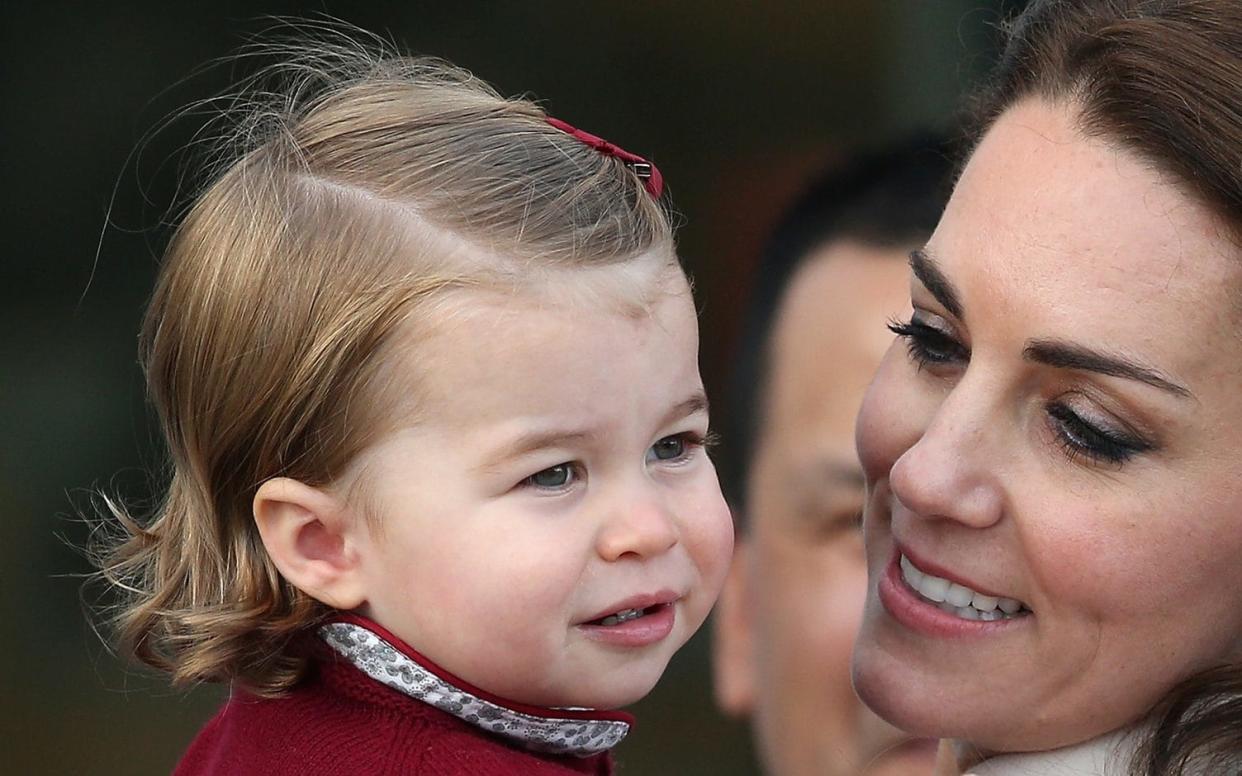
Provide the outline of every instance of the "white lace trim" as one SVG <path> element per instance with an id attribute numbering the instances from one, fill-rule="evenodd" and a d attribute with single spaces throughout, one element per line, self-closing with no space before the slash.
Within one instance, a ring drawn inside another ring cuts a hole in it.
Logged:
<path id="1" fill-rule="evenodd" d="M 330 623 L 320 627 L 319 634 L 328 645 L 373 679 L 491 733 L 520 742 L 527 748 L 540 752 L 587 757 L 609 750 L 629 733 L 629 724 L 619 720 L 589 720 L 535 716 L 517 711 L 475 696 L 440 678 L 376 634 L 359 625 L 351 623 Z"/>

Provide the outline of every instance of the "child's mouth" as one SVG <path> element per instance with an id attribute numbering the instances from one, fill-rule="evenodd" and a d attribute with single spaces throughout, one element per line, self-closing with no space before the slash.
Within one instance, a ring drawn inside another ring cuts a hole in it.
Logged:
<path id="1" fill-rule="evenodd" d="M 663 603 L 659 605 L 643 608 L 634 608 L 622 610 L 602 618 L 586 623 L 591 625 L 606 626 L 613 626 L 642 617 L 656 609 L 665 606 Z"/>
<path id="2" fill-rule="evenodd" d="M 660 612 L 669 607 L 668 603 L 654 603 L 650 606 L 629 608 L 614 612 L 605 617 L 601 617 L 581 624 L 603 627 L 609 627 L 623 625 L 628 622 Z"/>
<path id="3" fill-rule="evenodd" d="M 643 647 L 662 641 L 673 631 L 676 619 L 676 603 L 681 597 L 673 593 L 664 592 L 654 595 L 635 596 L 631 600 L 619 602 L 615 605 L 622 607 L 602 616 L 579 624 L 580 632 L 589 638 L 619 647 Z"/>

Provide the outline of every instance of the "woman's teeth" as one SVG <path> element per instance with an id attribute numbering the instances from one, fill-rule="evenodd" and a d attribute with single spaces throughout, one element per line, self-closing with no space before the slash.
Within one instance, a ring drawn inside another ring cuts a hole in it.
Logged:
<path id="1" fill-rule="evenodd" d="M 620 624 L 624 622 L 638 618 L 645 614 L 645 609 L 627 609 L 605 617 L 598 621 L 601 626 L 611 626 Z"/>
<path id="2" fill-rule="evenodd" d="M 1029 610 L 1019 601 L 1011 598 L 987 596 L 963 586 L 921 571 L 905 556 L 900 555 L 900 569 L 903 580 L 924 599 L 938 604 L 941 609 L 964 619 L 987 621 L 1011 619 L 1028 614 Z"/>

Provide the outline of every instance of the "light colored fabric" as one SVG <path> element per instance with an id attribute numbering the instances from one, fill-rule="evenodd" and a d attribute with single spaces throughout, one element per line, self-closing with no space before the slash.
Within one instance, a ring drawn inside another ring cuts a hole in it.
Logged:
<path id="1" fill-rule="evenodd" d="M 1073 746 L 1051 751 L 1000 755 L 990 758 L 969 769 L 968 773 L 980 776 L 1125 776 L 1137 742 L 1135 732 L 1127 730 L 1113 733 Z"/>

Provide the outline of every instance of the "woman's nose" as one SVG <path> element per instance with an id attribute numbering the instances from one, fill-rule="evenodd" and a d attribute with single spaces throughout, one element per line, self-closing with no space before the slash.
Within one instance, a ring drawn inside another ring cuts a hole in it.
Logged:
<path id="1" fill-rule="evenodd" d="M 1003 429 L 990 417 L 991 411 L 985 397 L 963 390 L 967 385 L 961 382 L 941 403 L 929 420 L 921 435 L 897 460 L 891 468 L 889 482 L 893 494 L 902 505 L 922 518 L 951 520 L 974 528 L 987 528 L 1000 520 L 1004 510 L 1004 493 L 999 474 L 1003 461 L 1002 445 L 997 440 Z"/>
<path id="2" fill-rule="evenodd" d="M 602 526 L 597 537 L 598 554 L 606 561 L 613 562 L 629 557 L 640 559 L 655 557 L 673 548 L 679 542 L 679 535 L 675 519 L 669 510 L 655 494 L 645 494 L 640 497 L 632 497 L 616 507 Z"/>

